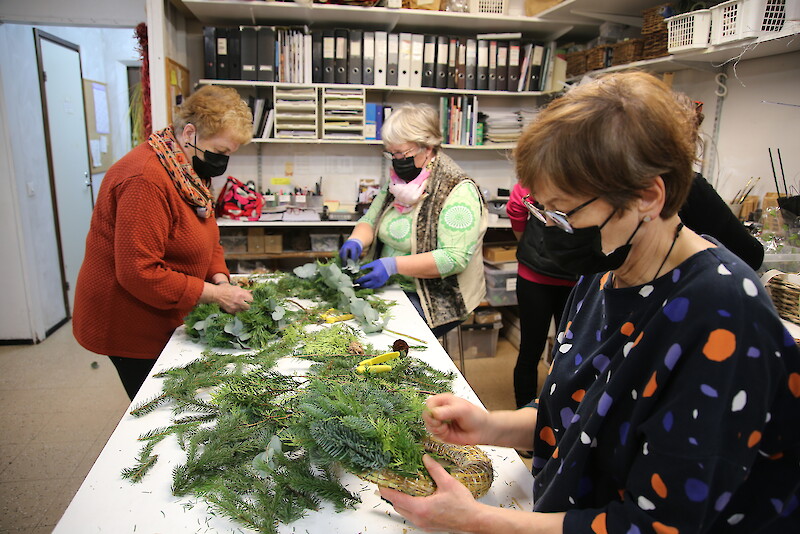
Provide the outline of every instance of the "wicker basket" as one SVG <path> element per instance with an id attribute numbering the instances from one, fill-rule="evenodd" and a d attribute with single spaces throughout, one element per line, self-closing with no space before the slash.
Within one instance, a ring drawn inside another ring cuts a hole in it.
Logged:
<path id="1" fill-rule="evenodd" d="M 566 73 L 567 77 L 579 76 L 587 71 L 586 64 L 586 58 L 587 52 L 584 50 L 568 53 L 565 57 L 567 62 Z"/>
<path id="2" fill-rule="evenodd" d="M 586 67 L 587 71 L 602 69 L 610 66 L 610 57 L 612 45 L 600 45 L 587 51 L 586 56 Z"/>
<path id="3" fill-rule="evenodd" d="M 796 324 L 800 325 L 800 286 L 787 281 L 785 274 L 771 277 L 767 284 L 767 288 L 770 294 L 771 298 L 780 317 Z"/>
<path id="4" fill-rule="evenodd" d="M 445 443 L 429 437 L 424 444 L 426 452 L 446 458 L 456 466 L 450 469 L 450 474 L 470 490 L 473 496 L 477 499 L 487 494 L 493 481 L 494 473 L 490 458 L 479 448 L 472 446 L 459 446 Z M 425 496 L 433 494 L 437 487 L 427 473 L 422 473 L 416 478 L 402 477 L 386 470 L 364 473 L 358 476 L 364 479 L 373 482 L 381 486 L 389 487 L 413 496 Z"/>
<path id="5" fill-rule="evenodd" d="M 612 45 L 611 64 L 613 66 L 630 63 L 642 59 L 644 43 L 643 39 L 629 39 Z"/>
<path id="6" fill-rule="evenodd" d="M 668 3 L 664 3 L 645 10 L 642 12 L 643 18 L 642 30 L 641 31 L 642 35 L 647 35 L 649 34 L 667 30 L 667 26 L 665 19 L 670 17 L 675 14 L 672 4 Z"/>
<path id="7" fill-rule="evenodd" d="M 668 55 L 668 32 L 666 29 L 662 31 L 650 34 L 644 36 L 644 44 L 643 48 L 642 59 L 651 59 Z"/>

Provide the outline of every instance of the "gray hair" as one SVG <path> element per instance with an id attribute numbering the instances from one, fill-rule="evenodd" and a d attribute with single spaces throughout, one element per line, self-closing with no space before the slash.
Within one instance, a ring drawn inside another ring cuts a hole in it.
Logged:
<path id="1" fill-rule="evenodd" d="M 415 104 L 405 103 L 393 110 L 381 129 L 381 134 L 384 146 L 395 146 L 410 142 L 426 147 L 437 149 L 441 146 L 442 138 L 438 113 L 434 107 L 427 104 Z"/>

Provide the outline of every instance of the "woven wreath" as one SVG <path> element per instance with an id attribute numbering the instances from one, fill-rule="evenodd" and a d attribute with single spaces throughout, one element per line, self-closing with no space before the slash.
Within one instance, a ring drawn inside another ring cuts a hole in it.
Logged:
<path id="1" fill-rule="evenodd" d="M 487 494 L 493 481 L 494 475 L 491 459 L 480 449 L 474 446 L 462 446 L 450 444 L 428 437 L 424 443 L 426 452 L 446 459 L 455 465 L 448 471 L 451 475 L 469 489 L 475 499 L 479 498 Z M 433 494 L 436 489 L 436 483 L 425 473 L 420 473 L 416 478 L 404 477 L 385 469 L 359 474 L 361 478 L 379 485 L 391 488 L 413 496 L 427 496 Z"/>

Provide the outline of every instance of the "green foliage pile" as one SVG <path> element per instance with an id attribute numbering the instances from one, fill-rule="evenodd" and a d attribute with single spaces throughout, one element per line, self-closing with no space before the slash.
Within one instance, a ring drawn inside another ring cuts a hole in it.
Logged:
<path id="1" fill-rule="evenodd" d="M 163 393 L 138 405 L 131 413 L 141 417 L 161 406 L 172 408 L 172 424 L 139 436 L 144 443 L 134 466 L 123 471 L 122 476 L 137 483 L 157 461 L 156 444 L 172 435 L 186 455 L 185 463 L 174 468 L 172 490 L 176 496 L 193 495 L 206 500 L 215 511 L 243 525 L 264 532 L 275 532 L 278 523 L 290 523 L 327 501 L 339 511 L 354 507 L 360 499 L 342 486 L 335 474 L 340 467 L 357 474 L 374 469 L 388 469 L 402 475 L 418 475 L 422 465 L 424 427 L 420 419 L 425 396 L 450 390 L 453 374 L 441 372 L 406 354 L 391 362 L 392 370 L 378 374 L 360 374 L 355 371 L 358 362 L 382 352 L 361 343 L 358 331 L 341 322 L 316 331 L 305 331 L 300 324 L 289 325 L 261 351 L 235 354 L 221 354 L 209 351 L 185 366 L 170 369 L 155 375 L 164 379 Z M 307 376 L 290 378 L 275 371 L 276 362 L 283 357 L 304 358 L 314 362 Z"/>
<path id="2" fill-rule="evenodd" d="M 195 307 L 185 318 L 186 331 L 194 340 L 214 348 L 261 349 L 273 340 L 282 336 L 287 326 L 291 324 L 310 324 L 320 322 L 320 315 L 333 307 L 342 314 L 353 313 L 363 330 L 368 333 L 381 331 L 386 321 L 389 304 L 375 295 L 373 290 L 354 287 L 352 280 L 355 275 L 352 267 L 341 268 L 338 257 L 328 262 L 313 262 L 297 268 L 294 273 L 281 273 L 271 278 L 252 282 L 249 288 L 252 292 L 253 298 L 250 309 L 233 315 L 225 312 L 215 303 L 202 304 Z M 312 301 L 316 304 L 310 309 L 299 311 L 289 311 L 300 306 L 287 306 L 287 301 L 294 302 L 294 298 Z"/>

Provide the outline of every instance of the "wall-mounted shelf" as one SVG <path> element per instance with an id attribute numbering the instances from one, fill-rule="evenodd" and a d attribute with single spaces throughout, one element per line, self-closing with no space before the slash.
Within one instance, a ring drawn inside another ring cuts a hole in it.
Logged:
<path id="1" fill-rule="evenodd" d="M 600 23 L 586 18 L 585 23 L 563 20 L 547 20 L 537 17 L 495 15 L 408 9 L 400 9 L 320 4 L 312 3 L 305 5 L 289 2 L 256 2 L 200 0 L 183 0 L 183 5 L 202 23 L 208 25 L 242 24 L 269 25 L 301 24 L 320 27 L 368 28 L 373 30 L 429 32 L 439 32 L 446 27 L 448 33 L 523 32 L 536 39 L 551 40 L 574 33 L 587 35 L 591 38 L 592 29 Z"/>

